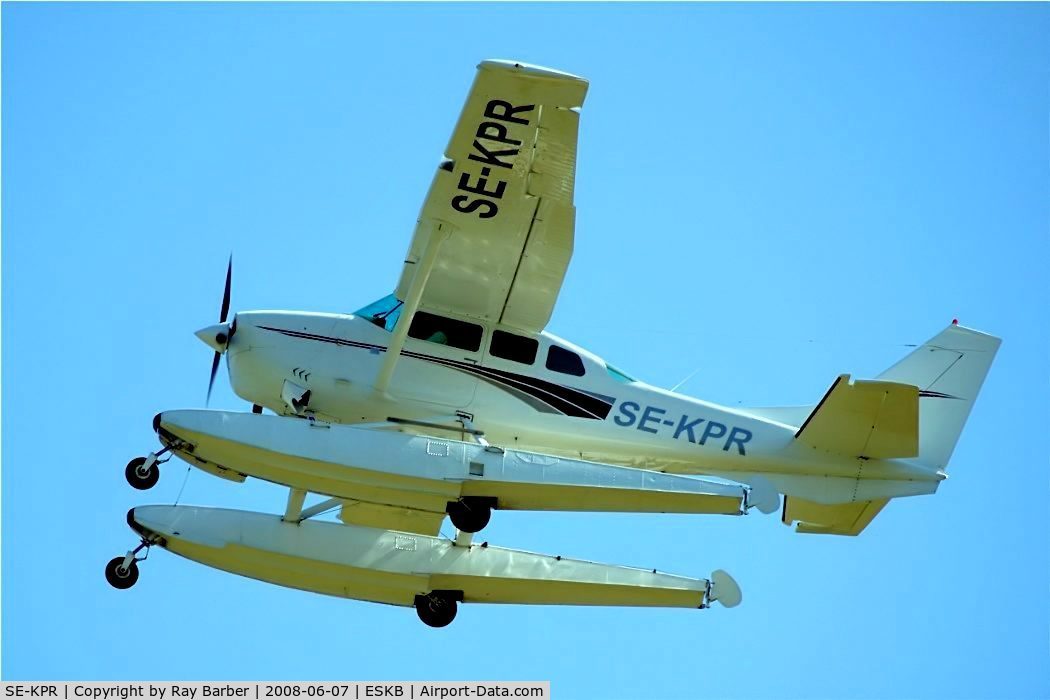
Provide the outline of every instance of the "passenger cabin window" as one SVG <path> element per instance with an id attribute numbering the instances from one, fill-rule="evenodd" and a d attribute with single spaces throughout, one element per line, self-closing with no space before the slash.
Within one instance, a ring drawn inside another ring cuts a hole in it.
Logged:
<path id="1" fill-rule="evenodd" d="M 549 347 L 546 363 L 546 368 L 553 371 L 578 376 L 583 376 L 586 372 L 581 358 L 575 353 L 553 344 Z"/>
<path id="2" fill-rule="evenodd" d="M 493 334 L 490 346 L 490 354 L 496 357 L 523 364 L 533 365 L 537 354 L 539 344 L 536 339 L 520 336 L 496 329 Z"/>
<path id="3" fill-rule="evenodd" d="M 457 348 L 473 352 L 479 350 L 483 333 L 481 326 L 417 310 L 407 335 L 413 338 Z"/>

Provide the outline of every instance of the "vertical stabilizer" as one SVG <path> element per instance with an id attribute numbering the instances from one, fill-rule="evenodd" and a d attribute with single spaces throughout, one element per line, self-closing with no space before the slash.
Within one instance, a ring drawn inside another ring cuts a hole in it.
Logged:
<path id="1" fill-rule="evenodd" d="M 999 338 L 953 324 L 880 375 L 877 379 L 919 386 L 920 399 L 919 418 L 919 452 L 916 461 L 931 468 L 944 469 L 947 464 L 1001 342 Z"/>

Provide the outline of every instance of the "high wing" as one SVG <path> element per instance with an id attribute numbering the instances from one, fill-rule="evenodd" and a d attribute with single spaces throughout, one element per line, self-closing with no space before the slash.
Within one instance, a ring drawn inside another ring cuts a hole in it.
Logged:
<path id="1" fill-rule="evenodd" d="M 482 63 L 424 203 L 396 292 L 399 299 L 406 300 L 431 240 L 444 233 L 418 306 L 436 312 L 449 312 L 507 325 L 526 331 L 541 331 L 549 320 L 572 253 L 575 212 L 573 200 L 579 112 L 589 83 L 579 77 L 526 64 L 489 60 Z"/>

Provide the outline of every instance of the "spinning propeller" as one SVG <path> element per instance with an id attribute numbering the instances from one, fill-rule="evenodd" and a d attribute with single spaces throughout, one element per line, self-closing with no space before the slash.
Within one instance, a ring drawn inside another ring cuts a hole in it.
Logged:
<path id="1" fill-rule="evenodd" d="M 206 405 L 210 400 L 210 396 L 220 363 L 222 354 L 226 351 L 229 342 L 235 331 L 235 323 L 231 325 L 226 323 L 230 307 L 232 272 L 232 254 L 230 255 L 226 276 L 225 287 L 220 312 L 219 323 L 197 331 L 196 335 L 204 342 L 215 350 L 208 387 Z"/>

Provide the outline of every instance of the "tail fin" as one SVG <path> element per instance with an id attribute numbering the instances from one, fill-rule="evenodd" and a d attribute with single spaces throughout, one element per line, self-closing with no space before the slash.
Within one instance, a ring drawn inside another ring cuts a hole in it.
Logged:
<path id="1" fill-rule="evenodd" d="M 954 323 L 880 375 L 877 379 L 919 386 L 920 399 L 919 418 L 919 451 L 916 461 L 931 468 L 942 469 L 946 467 L 977 396 L 1001 342 L 999 338 L 959 326 Z"/>

